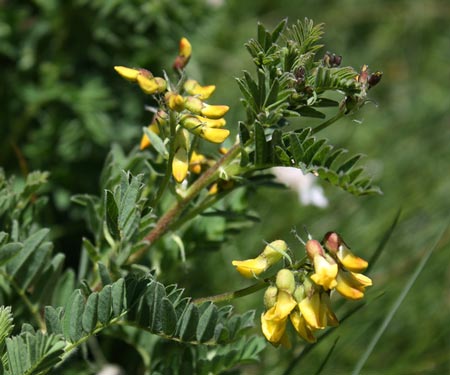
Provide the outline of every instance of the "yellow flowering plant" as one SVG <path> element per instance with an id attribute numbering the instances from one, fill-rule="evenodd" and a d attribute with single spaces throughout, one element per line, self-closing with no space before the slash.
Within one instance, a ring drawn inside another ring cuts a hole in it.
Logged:
<path id="1" fill-rule="evenodd" d="M 144 131 L 141 142 L 141 150 L 150 150 L 149 159 L 159 155 L 160 164 L 165 170 L 163 178 L 158 183 L 152 208 L 168 199 L 166 193 L 176 196 L 173 205 L 161 215 L 145 238 L 147 242 L 143 247 L 129 254 L 125 264 L 135 264 L 145 258 L 152 247 L 168 233 L 180 232 L 199 214 L 206 212 L 234 190 L 246 188 L 254 178 L 270 177 L 263 172 L 274 166 L 297 167 L 305 173 L 311 173 L 355 195 L 365 195 L 379 192 L 355 165 L 359 159 L 358 155 L 342 161 L 339 157 L 343 151 L 314 136 L 347 115 L 353 115 L 366 103 L 369 90 L 378 83 L 382 76 L 380 72 L 370 73 L 366 64 L 359 71 L 349 67 L 341 67 L 342 57 L 327 52 L 317 61 L 316 56 L 321 46 L 318 42 L 322 34 L 322 26 L 306 20 L 287 27 L 285 20 L 270 32 L 259 26 L 257 40 L 251 40 L 246 46 L 257 68 L 256 80 L 247 72 L 237 81 L 242 94 L 247 116 L 234 127 L 226 126 L 225 116 L 230 109 L 228 105 L 207 103 L 216 89 L 215 84 L 203 85 L 188 75 L 186 68 L 194 49 L 186 38 L 181 39 L 179 53 L 173 65 L 177 76 L 175 81 L 164 74 L 164 78 L 155 77 L 148 70 L 119 67 L 114 67 L 122 77 L 137 84 L 145 94 L 152 95 L 157 104 L 152 121 Z M 369 263 L 353 253 L 337 232 L 327 232 L 322 241 L 309 238 L 302 246 L 302 251 L 290 249 L 284 240 L 271 241 L 255 258 L 231 261 L 233 266 L 243 277 L 257 281 L 254 286 L 238 291 L 197 299 L 196 303 L 215 302 L 232 299 L 265 288 L 264 302 L 265 310 L 261 315 L 261 329 L 266 340 L 275 346 L 292 347 L 289 329 L 309 344 L 316 342 L 318 333 L 325 329 L 340 324 L 332 303 L 338 294 L 347 299 L 356 300 L 363 298 L 367 287 L 372 285 L 371 279 L 363 273 Z M 314 127 L 296 127 L 292 119 L 305 117 L 325 118 L 323 122 Z M 201 149 L 204 142 L 227 146 L 226 152 L 205 155 Z M 322 107 L 336 108 L 336 114 L 327 116 L 321 112 Z M 343 96 L 339 102 L 326 96 L 332 91 Z M 278 270 L 270 276 L 272 269 Z"/>
<path id="2" fill-rule="evenodd" d="M 267 343 L 288 348 L 320 340 L 328 328 L 339 325 L 340 313 L 335 308 L 337 299 L 361 300 L 373 282 L 365 273 L 370 263 L 355 254 L 336 231 L 328 231 L 320 241 L 309 237 L 296 246 L 289 246 L 286 239 L 269 239 L 261 251 L 221 266 L 238 284 L 242 275 L 252 284 L 236 291 L 222 290 L 216 295 L 192 298 L 196 278 L 214 277 L 214 270 L 205 267 L 201 275 L 191 269 L 191 259 L 207 257 L 210 250 L 217 249 L 225 242 L 232 243 L 232 234 L 255 221 L 245 198 L 261 185 L 273 183 L 272 167 L 293 167 L 357 196 L 380 193 L 357 165 L 361 155 L 341 158 L 347 152 L 316 135 L 341 119 L 354 114 L 368 102 L 368 93 L 381 79 L 381 72 L 370 73 L 367 64 L 358 69 L 342 65 L 342 57 L 320 52 L 323 27 L 305 19 L 290 26 L 284 20 L 272 32 L 259 25 L 257 38 L 245 44 L 256 67 L 256 76 L 246 72 L 237 81 L 246 115 L 235 124 L 225 118 L 234 109 L 214 101 L 215 84 L 191 76 L 188 63 L 195 58 L 195 48 L 185 36 L 179 43 L 179 50 L 169 71 L 121 65 L 113 66 L 118 75 L 142 92 L 146 102 L 143 107 L 150 115 L 134 148 L 127 154 L 117 146 L 113 146 L 100 177 L 100 195 L 79 194 L 71 199 L 85 209 L 90 235 L 82 239 L 82 254 L 77 279 L 73 270 L 63 271 L 61 253 L 53 256 L 51 243 L 46 240 L 48 230 L 31 228 L 18 234 L 17 224 L 35 197 L 36 188 L 47 176 L 39 173 L 32 177 L 19 199 L 5 182 L 3 196 L 19 202 L 17 212 L 11 210 L 11 233 L 0 232 L 1 274 L 24 303 L 12 307 L 20 311 L 28 310 L 34 325 L 26 324 L 14 338 L 11 308 L 0 309 L 0 355 L 8 374 L 48 373 L 68 363 L 80 347 L 79 358 L 89 358 L 99 346 L 97 336 L 116 336 L 135 348 L 141 359 L 140 373 L 184 373 L 208 374 L 225 372 L 257 358 Z M 249 332 L 255 321 L 255 311 L 234 314 L 231 305 L 219 305 L 262 290 L 260 332 Z M 17 358 L 28 358 L 24 372 Z M 317 123 L 304 122 L 309 118 L 319 119 Z"/>

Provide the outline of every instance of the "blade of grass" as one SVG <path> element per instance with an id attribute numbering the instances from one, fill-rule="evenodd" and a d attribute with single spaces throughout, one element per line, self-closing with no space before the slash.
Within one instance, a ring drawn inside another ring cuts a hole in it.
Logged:
<path id="1" fill-rule="evenodd" d="M 366 350 L 362 355 L 356 365 L 352 373 L 354 375 L 358 375 L 361 371 L 370 355 L 381 337 L 392 320 L 395 314 L 406 297 L 412 286 L 425 266 L 431 255 L 438 245 L 444 236 L 449 227 L 447 226 L 441 233 L 436 242 L 425 254 L 421 260 L 410 278 L 395 302 L 394 303 L 381 325 L 373 337 Z"/>
<path id="2" fill-rule="evenodd" d="M 294 369 L 298 366 L 302 359 L 306 357 L 307 354 L 315 348 L 321 343 L 325 340 L 325 338 L 335 331 L 334 329 L 330 329 L 321 336 L 320 336 L 315 344 L 307 344 L 302 352 L 295 358 L 291 362 L 287 368 L 282 375 L 288 375 L 292 373 Z M 345 321 L 351 316 L 363 307 L 365 306 L 365 303 L 362 303 L 357 306 L 348 312 L 344 317 L 340 319 L 341 325 Z"/>
<path id="3" fill-rule="evenodd" d="M 382 252 L 390 238 L 392 234 L 398 223 L 401 213 L 401 209 L 399 209 L 392 223 L 388 229 L 384 234 L 380 242 L 374 252 L 369 261 L 369 265 L 365 273 L 369 273 L 372 268 L 379 258 Z"/>
<path id="4" fill-rule="evenodd" d="M 340 337 L 337 337 L 332 345 L 323 361 L 318 369 L 315 373 L 315 375 L 320 375 L 331 356 L 331 355 L 333 352 Z"/>

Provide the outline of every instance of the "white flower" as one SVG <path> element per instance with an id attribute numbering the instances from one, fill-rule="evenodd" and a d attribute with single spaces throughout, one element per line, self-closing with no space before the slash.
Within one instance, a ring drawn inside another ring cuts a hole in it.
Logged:
<path id="1" fill-rule="evenodd" d="M 317 177 L 312 174 L 308 174 L 304 175 L 300 169 L 291 167 L 276 167 L 271 170 L 275 176 L 277 181 L 285 185 L 298 193 L 299 201 L 304 205 L 313 205 L 324 208 L 328 205 L 328 200 L 324 195 L 322 187 L 316 184 Z"/>

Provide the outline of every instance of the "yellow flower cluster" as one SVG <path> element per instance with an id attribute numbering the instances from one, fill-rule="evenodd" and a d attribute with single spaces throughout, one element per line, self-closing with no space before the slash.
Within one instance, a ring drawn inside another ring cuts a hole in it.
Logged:
<path id="1" fill-rule="evenodd" d="M 267 340 L 275 346 L 282 345 L 290 348 L 289 338 L 285 332 L 288 319 L 300 337 L 311 343 L 317 341 L 314 335 L 315 331 L 338 325 L 338 320 L 331 308 L 330 301 L 330 295 L 334 289 L 345 298 L 354 300 L 362 298 L 366 287 L 372 285 L 371 279 L 361 273 L 367 268 L 367 262 L 353 254 L 339 235 L 334 232 L 328 232 L 324 237 L 322 244 L 316 240 L 310 239 L 305 245 L 308 261 L 298 267 L 294 266 L 290 269 L 284 268 L 277 272 L 275 285 L 269 286 L 264 295 L 266 310 L 261 317 L 262 331 Z M 256 258 L 242 261 L 231 262 L 244 277 L 254 277 L 260 274 L 279 261 L 286 254 L 287 246 L 283 241 L 279 240 L 271 243 Z"/>
<path id="2" fill-rule="evenodd" d="M 199 165 L 205 165 L 204 159 L 191 148 L 193 137 L 197 136 L 210 142 L 219 144 L 225 141 L 231 132 L 224 128 L 226 122 L 223 116 L 228 112 L 229 107 L 225 105 L 211 105 L 204 102 L 214 93 L 215 85 L 203 86 L 193 79 L 186 80 L 181 88 L 176 89 L 162 77 L 155 77 L 146 69 L 135 69 L 122 66 L 115 66 L 114 69 L 124 78 L 132 82 L 137 83 L 143 92 L 150 95 L 160 95 L 159 101 L 161 105 L 147 129 L 157 135 L 168 133 L 164 128 L 169 122 L 169 113 L 175 113 L 177 126 L 175 140 L 175 151 L 172 166 L 172 175 L 177 182 L 182 182 L 190 170 L 194 173 L 199 173 Z M 179 45 L 179 52 L 172 67 L 177 71 L 184 69 L 190 59 L 192 51 L 191 45 L 186 38 L 182 38 Z M 151 141 L 145 133 L 141 139 L 140 148 L 144 149 L 151 145 Z"/>

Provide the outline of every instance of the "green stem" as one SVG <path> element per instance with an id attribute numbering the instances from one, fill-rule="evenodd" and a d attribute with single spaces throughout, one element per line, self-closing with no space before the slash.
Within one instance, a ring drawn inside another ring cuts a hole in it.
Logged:
<path id="1" fill-rule="evenodd" d="M 269 282 L 274 278 L 268 278 L 261 280 L 254 284 L 250 286 L 236 291 L 228 292 L 216 295 L 205 297 L 201 297 L 193 300 L 192 302 L 196 304 L 201 304 L 205 302 L 215 302 L 213 303 L 228 301 L 236 298 L 243 297 L 256 292 L 266 287 Z"/>
<path id="2" fill-rule="evenodd" d="M 27 296 L 24 290 L 20 288 L 14 279 L 8 274 L 2 271 L 0 274 L 8 280 L 10 284 L 21 298 L 29 310 L 39 327 L 40 331 L 46 331 L 46 326 L 45 321 L 41 315 L 40 315 L 38 306 L 33 304 Z"/>
<path id="3" fill-rule="evenodd" d="M 327 120 L 313 129 L 312 130 L 312 134 L 315 134 L 325 129 L 337 121 L 344 116 L 344 111 L 340 110 L 335 116 Z"/>
<path id="4" fill-rule="evenodd" d="M 234 160 L 240 152 L 240 144 L 238 142 L 230 148 L 228 152 L 211 167 L 202 174 L 198 180 L 194 182 L 186 192 L 183 198 L 173 204 L 171 208 L 160 218 L 154 227 L 145 238 L 148 243 L 148 245 L 137 251 L 129 257 L 128 264 L 134 263 L 140 260 L 149 250 L 152 244 L 168 231 L 173 222 L 178 218 L 181 213 L 187 206 L 204 188 L 217 179 L 220 168 Z"/>

